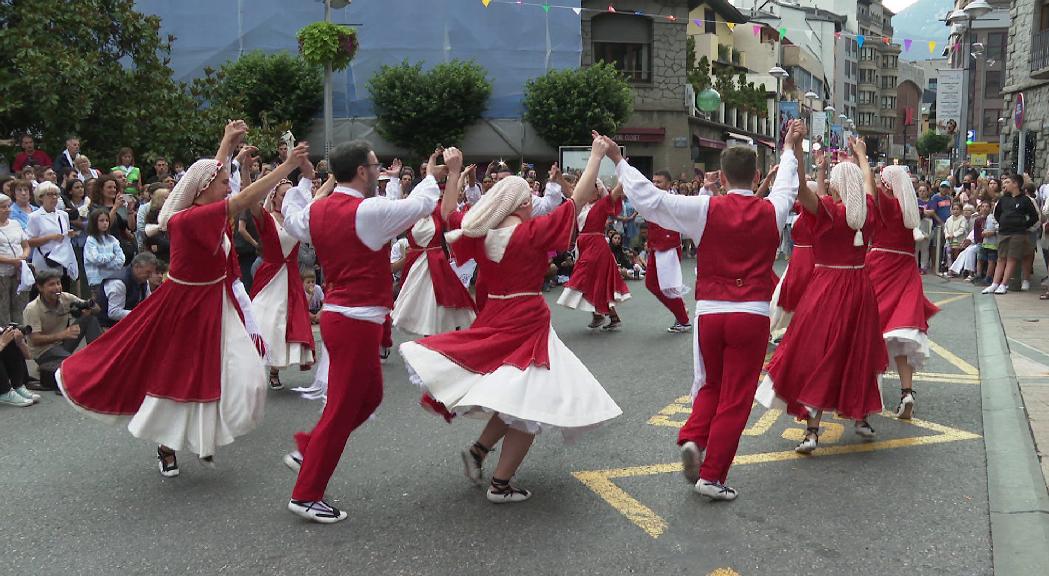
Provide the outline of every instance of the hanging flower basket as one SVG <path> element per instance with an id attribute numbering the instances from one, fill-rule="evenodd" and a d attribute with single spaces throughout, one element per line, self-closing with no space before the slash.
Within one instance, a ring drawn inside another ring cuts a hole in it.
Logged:
<path id="1" fill-rule="evenodd" d="M 346 69 L 354 57 L 358 48 L 357 35 L 354 29 L 347 26 L 326 22 L 315 22 L 300 29 L 297 35 L 300 54 L 307 63 L 321 66 L 330 65 L 333 71 L 338 71 Z"/>

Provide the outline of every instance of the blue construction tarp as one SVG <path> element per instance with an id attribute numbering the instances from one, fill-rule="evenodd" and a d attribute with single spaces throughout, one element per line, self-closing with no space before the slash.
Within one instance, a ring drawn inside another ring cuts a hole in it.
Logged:
<path id="1" fill-rule="evenodd" d="M 524 83 L 553 69 L 576 68 L 580 65 L 581 42 L 579 0 L 559 0 L 546 11 L 541 0 L 514 1 L 494 0 L 486 8 L 480 0 L 358 0 L 345 8 L 332 11 L 334 23 L 356 24 L 360 48 L 349 69 L 334 75 L 334 117 L 339 118 L 370 117 L 375 113 L 365 84 L 382 65 L 422 62 L 425 69 L 452 59 L 474 60 L 487 69 L 494 89 L 485 116 L 491 118 L 515 118 L 521 115 Z M 204 67 L 217 67 L 252 50 L 297 52 L 296 33 L 302 26 L 324 18 L 324 3 L 315 0 L 135 0 L 138 10 L 162 17 L 162 33 L 175 35 L 171 64 L 177 80 L 188 81 L 203 75 Z"/>

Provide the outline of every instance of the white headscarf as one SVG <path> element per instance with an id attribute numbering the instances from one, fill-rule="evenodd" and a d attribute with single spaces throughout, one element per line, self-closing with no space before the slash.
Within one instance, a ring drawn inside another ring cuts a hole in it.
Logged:
<path id="1" fill-rule="evenodd" d="M 470 210 L 463 219 L 460 229 L 452 231 L 446 234 L 446 240 L 451 244 L 464 235 L 473 238 L 480 238 L 486 236 L 490 229 L 497 225 L 531 199 L 532 195 L 530 186 L 523 178 L 516 176 L 510 176 L 504 178 L 495 184 Z"/>
<path id="2" fill-rule="evenodd" d="M 223 167 L 222 163 L 212 159 L 201 159 L 192 164 L 181 179 L 177 183 L 166 200 L 158 216 L 158 224 L 161 230 L 167 230 L 168 221 L 177 213 L 189 208 L 200 194 L 204 190 L 211 184 Z"/>
<path id="3" fill-rule="evenodd" d="M 894 196 L 899 202 L 903 217 L 904 227 L 913 230 L 920 224 L 919 212 L 915 190 L 909 174 L 902 166 L 891 165 L 882 169 L 882 179 L 890 185 Z"/>
<path id="4" fill-rule="evenodd" d="M 831 170 L 830 179 L 831 186 L 837 191 L 846 208 L 846 221 L 849 227 L 856 231 L 853 242 L 853 246 L 862 246 L 864 242 L 862 234 L 862 227 L 866 221 L 867 213 L 866 201 L 863 183 L 864 179 L 863 173 L 857 164 L 849 162 L 840 162 Z"/>

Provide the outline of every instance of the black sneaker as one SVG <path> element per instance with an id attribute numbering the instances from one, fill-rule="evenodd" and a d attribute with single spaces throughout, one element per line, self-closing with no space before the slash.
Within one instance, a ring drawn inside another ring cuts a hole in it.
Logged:
<path id="1" fill-rule="evenodd" d="M 346 519 L 348 515 L 345 511 L 341 511 L 321 500 L 315 501 L 308 501 L 290 500 L 288 504 L 288 510 L 301 517 L 315 522 L 329 524 L 335 523 Z"/>
<path id="2" fill-rule="evenodd" d="M 691 332 L 692 328 L 692 324 L 686 324 L 676 323 L 666 330 L 670 333 L 686 333 Z"/>

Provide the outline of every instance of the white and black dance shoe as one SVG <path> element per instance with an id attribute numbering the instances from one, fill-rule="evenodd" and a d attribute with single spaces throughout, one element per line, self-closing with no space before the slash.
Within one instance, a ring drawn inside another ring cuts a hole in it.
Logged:
<path id="1" fill-rule="evenodd" d="M 819 428 L 806 428 L 806 434 L 802 442 L 795 447 L 795 452 L 801 454 L 810 454 L 814 452 L 818 446 L 818 435 Z"/>
<path id="2" fill-rule="evenodd" d="M 283 462 L 288 468 L 297 473 L 300 472 L 303 461 L 303 456 L 300 451 L 296 450 L 292 452 L 285 454 L 283 458 Z"/>
<path id="3" fill-rule="evenodd" d="M 896 411 L 896 417 L 899 419 L 910 420 L 912 417 L 916 393 L 912 390 L 904 390 L 899 404 Z"/>
<path id="4" fill-rule="evenodd" d="M 691 332 L 692 328 L 692 324 L 686 324 L 676 323 L 666 330 L 670 333 L 686 333 Z"/>
<path id="5" fill-rule="evenodd" d="M 388 347 L 381 347 L 380 352 L 380 361 L 384 363 L 390 358 L 392 348 Z"/>
<path id="6" fill-rule="evenodd" d="M 301 517 L 318 523 L 329 524 L 335 523 L 346 519 L 348 515 L 345 511 L 341 511 L 321 500 L 313 501 L 306 501 L 290 500 L 288 504 L 288 510 Z"/>
<path id="7" fill-rule="evenodd" d="M 483 476 L 483 457 L 478 456 L 472 452 L 470 446 L 461 450 L 461 456 L 463 464 L 464 476 L 474 484 L 481 485 Z"/>
<path id="8" fill-rule="evenodd" d="M 710 481 L 699 479 L 695 485 L 694 490 L 695 492 L 712 500 L 721 501 L 731 501 L 737 498 L 738 492 L 734 489 L 716 481 Z"/>
<path id="9" fill-rule="evenodd" d="M 166 452 L 159 448 L 158 449 L 158 467 L 161 475 L 166 478 L 173 478 L 179 476 L 180 472 L 176 456 L 174 451 Z M 166 462 L 166 458 L 170 457 L 170 463 Z"/>
<path id="10" fill-rule="evenodd" d="M 700 449 L 695 442 L 689 441 L 681 445 L 680 450 L 683 474 L 688 482 L 694 484 L 699 481 L 700 468 L 705 455 L 705 450 Z"/>
<path id="11" fill-rule="evenodd" d="M 876 435 L 874 430 L 866 420 L 864 420 L 855 422 L 854 431 L 856 434 L 867 440 L 872 440 Z"/>
<path id="12" fill-rule="evenodd" d="M 513 503 L 523 502 L 529 499 L 533 495 L 530 491 L 518 488 L 510 484 L 509 481 L 502 481 L 493 478 L 492 482 L 487 491 L 486 496 L 489 501 L 496 504 Z"/>
<path id="13" fill-rule="evenodd" d="M 609 323 L 601 327 L 602 332 L 615 332 L 620 330 L 622 326 L 622 321 L 618 319 L 610 320 Z"/>

